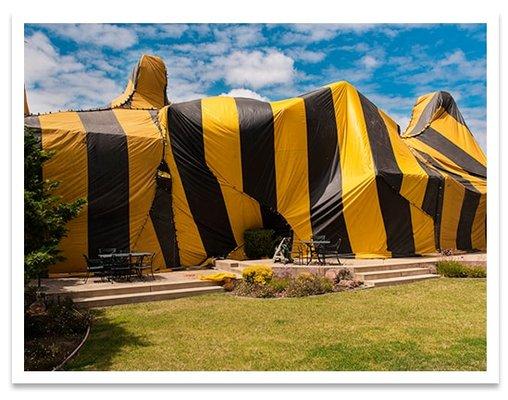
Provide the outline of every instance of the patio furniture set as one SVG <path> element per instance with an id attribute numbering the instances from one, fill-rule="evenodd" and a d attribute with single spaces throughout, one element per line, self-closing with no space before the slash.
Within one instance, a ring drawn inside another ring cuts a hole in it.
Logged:
<path id="1" fill-rule="evenodd" d="M 143 272 L 148 270 L 154 280 L 153 261 L 156 254 L 147 252 L 119 252 L 114 248 L 99 249 L 97 258 L 93 258 L 83 255 L 86 261 L 87 273 L 85 283 L 92 274 L 97 277 L 111 281 L 118 279 L 131 279 L 134 275 L 142 280 L 144 276 Z"/>
<path id="2" fill-rule="evenodd" d="M 300 265 L 310 265 L 314 260 L 319 265 L 327 265 L 328 260 L 332 259 L 337 260 L 338 265 L 342 265 L 340 258 L 345 258 L 349 256 L 340 253 L 341 238 L 339 238 L 338 243 L 335 245 L 323 235 L 314 236 L 309 240 L 301 240 L 293 242 L 290 237 L 283 238 L 277 247 L 273 259 L 274 262 L 281 262 L 285 264 L 289 262 L 293 262 Z"/>

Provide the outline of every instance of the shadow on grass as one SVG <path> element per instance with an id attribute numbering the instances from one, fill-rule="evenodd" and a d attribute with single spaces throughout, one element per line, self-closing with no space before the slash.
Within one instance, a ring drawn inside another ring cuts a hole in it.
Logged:
<path id="1" fill-rule="evenodd" d="M 66 366 L 63 370 L 93 370 L 106 371 L 111 369 L 113 359 L 122 352 L 131 351 L 141 347 L 149 346 L 151 343 L 142 337 L 127 330 L 124 326 L 126 322 L 116 321 L 109 318 L 104 311 L 104 310 L 93 310 L 93 320 L 90 335 L 83 347 L 74 358 Z"/>

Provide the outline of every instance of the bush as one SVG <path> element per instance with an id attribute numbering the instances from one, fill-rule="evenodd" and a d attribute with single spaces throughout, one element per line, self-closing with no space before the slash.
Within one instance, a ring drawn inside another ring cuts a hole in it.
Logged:
<path id="1" fill-rule="evenodd" d="M 274 253 L 275 247 L 275 231 L 267 229 L 251 229 L 244 232 L 245 253 L 248 259 L 258 259 L 266 257 L 272 257 Z"/>
<path id="2" fill-rule="evenodd" d="M 437 263 L 437 273 L 446 277 L 453 278 L 486 278 L 486 269 L 479 266 L 467 266 L 456 261 L 441 261 Z"/>
<path id="3" fill-rule="evenodd" d="M 333 284 L 331 280 L 325 276 L 321 276 L 314 274 L 304 273 L 299 275 L 295 278 L 290 281 L 288 286 L 286 290 L 286 295 L 289 297 L 300 297 L 312 295 L 317 295 L 327 293 L 333 291 Z"/>
<path id="4" fill-rule="evenodd" d="M 50 303 L 43 305 L 44 311 L 34 315 L 30 313 L 30 306 L 25 311 L 25 340 L 40 338 L 47 336 L 53 337 L 85 333 L 92 316 L 86 311 L 77 311 L 71 299 L 67 298 L 59 303 Z"/>
<path id="5" fill-rule="evenodd" d="M 290 283 L 292 279 L 291 277 L 284 277 L 274 276 L 270 282 L 269 281 L 269 285 L 277 294 L 285 292 Z"/>
<path id="6" fill-rule="evenodd" d="M 270 285 L 262 285 L 249 283 L 245 281 L 239 281 L 234 290 L 235 294 L 241 296 L 253 297 L 260 298 L 270 298 L 275 297 L 277 293 L 274 287 Z"/>
<path id="7" fill-rule="evenodd" d="M 71 299 L 66 299 L 59 301 L 47 301 L 30 288 L 25 294 L 24 334 L 25 342 L 24 354 L 25 370 L 50 370 L 64 360 L 67 355 L 73 350 L 82 339 L 91 319 L 91 314 L 85 310 L 77 311 Z"/>
<path id="8" fill-rule="evenodd" d="M 256 265 L 254 266 L 250 266 L 244 269 L 242 273 L 242 277 L 243 277 L 246 283 L 251 284 L 261 285 L 265 285 L 271 281 L 273 277 L 273 272 L 272 268 L 266 265 Z"/>

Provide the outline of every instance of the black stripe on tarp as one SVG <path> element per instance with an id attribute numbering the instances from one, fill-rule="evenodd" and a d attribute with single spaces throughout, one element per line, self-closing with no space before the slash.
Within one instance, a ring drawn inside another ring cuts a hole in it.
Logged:
<path id="1" fill-rule="evenodd" d="M 205 250 L 208 256 L 224 256 L 236 247 L 236 243 L 230 223 L 225 203 L 219 183 L 206 164 L 203 132 L 201 100 L 172 104 L 168 109 L 168 122 L 171 147 L 175 161 L 192 215 L 196 224 Z"/>
<path id="2" fill-rule="evenodd" d="M 481 194 L 475 186 L 467 179 L 455 173 L 445 170 L 448 175 L 449 175 L 464 187 L 465 190 L 456 234 L 456 245 L 458 250 L 473 250 L 472 241 L 472 229 L 475 217 L 479 204 L 481 198 Z M 439 163 L 430 155 L 424 152 L 417 150 L 427 161 L 439 168 Z"/>
<path id="3" fill-rule="evenodd" d="M 457 249 L 462 250 L 473 250 L 472 239 L 472 229 L 476 213 L 480 202 L 481 194 L 470 190 L 466 189 L 464 194 L 464 198 L 462 204 L 459 221 L 457 228 L 457 235 L 456 239 Z"/>
<path id="4" fill-rule="evenodd" d="M 422 210 L 433 218 L 436 249 L 440 250 L 440 234 L 442 213 L 444 190 L 444 185 L 445 181 L 443 176 L 437 171 L 426 164 L 418 158 L 415 158 L 427 175 L 428 177 L 426 188 L 422 204 Z"/>
<path id="5" fill-rule="evenodd" d="M 129 163 L 127 137 L 116 117 L 112 110 L 79 112 L 78 114 L 86 132 L 88 171 L 88 251 L 90 257 L 96 257 L 100 248 L 115 248 L 121 251 L 130 251 L 129 198 Z"/>
<path id="6" fill-rule="evenodd" d="M 276 187 L 275 164 L 274 127 L 273 113 L 269 103 L 247 98 L 235 98 L 236 105 L 238 112 L 240 136 L 243 191 L 260 203 L 276 211 L 277 209 L 277 196 Z"/>
<path id="7" fill-rule="evenodd" d="M 310 216 L 313 235 L 323 235 L 334 244 L 340 243 L 340 253 L 345 254 L 352 253 L 349 237 L 344 215 L 342 196 L 342 179 L 338 138 L 333 96 L 330 88 L 326 87 L 302 96 L 304 101 L 306 117 L 307 137 L 308 175 L 310 202 Z"/>
<path id="8" fill-rule="evenodd" d="M 452 96 L 447 92 L 441 91 L 434 94 L 431 100 L 427 103 L 410 135 L 411 136 L 415 136 L 423 131 L 427 125 L 431 123 L 435 113 L 441 107 L 453 118 L 459 123 L 467 127 L 467 126 Z"/>
<path id="9" fill-rule="evenodd" d="M 459 123 L 467 127 L 467 126 L 460 112 L 456 103 L 451 94 L 445 91 L 439 92 L 441 100 L 441 107 L 453 118 Z"/>
<path id="10" fill-rule="evenodd" d="M 399 193 L 401 188 L 403 175 L 396 161 L 387 128 L 376 106 L 360 93 L 358 93 L 362 107 L 372 154 L 376 171 L 376 181 L 380 207 L 385 227 L 387 239 L 387 249 L 395 256 L 415 255 L 415 249 L 410 208 L 410 203 Z"/>
<path id="11" fill-rule="evenodd" d="M 162 252 L 166 267 L 173 268 L 180 266 L 180 262 L 173 216 L 172 201 L 172 187 L 171 178 L 167 177 L 157 176 L 157 184 L 155 196 L 150 211 L 150 217 Z"/>
<path id="12" fill-rule="evenodd" d="M 482 178 L 486 178 L 486 167 L 484 166 L 461 148 L 432 128 L 430 127 L 414 138 L 426 144 L 444 155 L 471 175 L 477 176 Z"/>

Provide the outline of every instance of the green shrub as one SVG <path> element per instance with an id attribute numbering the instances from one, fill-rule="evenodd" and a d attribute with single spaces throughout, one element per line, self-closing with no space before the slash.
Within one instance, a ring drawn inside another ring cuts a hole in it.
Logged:
<path id="1" fill-rule="evenodd" d="M 305 273 L 299 275 L 294 279 L 291 280 L 286 290 L 286 295 L 289 297 L 300 297 L 312 295 L 317 295 L 327 293 L 333 291 L 333 282 L 329 278 L 315 274 Z"/>
<path id="2" fill-rule="evenodd" d="M 234 292 L 236 295 L 243 296 L 261 298 L 270 298 L 275 297 L 277 293 L 275 289 L 270 284 L 265 285 L 261 285 L 257 284 L 249 283 L 243 280 L 243 281 L 238 282 L 234 289 Z"/>
<path id="3" fill-rule="evenodd" d="M 242 276 L 247 284 L 265 285 L 271 281 L 273 277 L 273 272 L 272 268 L 266 265 L 256 265 L 245 268 L 242 273 Z"/>
<path id="4" fill-rule="evenodd" d="M 269 286 L 277 293 L 281 293 L 285 292 L 291 281 L 291 277 L 284 277 L 274 276 L 270 282 L 269 281 Z"/>
<path id="5" fill-rule="evenodd" d="M 470 266 L 469 268 L 468 266 L 469 272 L 469 277 L 472 278 L 486 278 L 486 268 L 484 268 L 480 266 Z"/>
<path id="6" fill-rule="evenodd" d="M 24 333 L 25 344 L 24 349 L 25 370 L 50 370 L 61 362 L 78 344 L 82 339 L 91 320 L 91 315 L 88 311 L 76 309 L 71 299 L 67 298 L 58 300 L 41 298 L 30 288 L 25 294 Z"/>
<path id="7" fill-rule="evenodd" d="M 486 278 L 486 269 L 479 266 L 468 266 L 456 261 L 451 260 L 449 261 L 441 261 L 437 263 L 437 273 L 446 277 L 453 278 Z"/>
<path id="8" fill-rule="evenodd" d="M 245 253 L 248 259 L 258 259 L 266 257 L 272 257 L 275 249 L 275 231 L 268 229 L 251 229 L 244 232 Z"/>

